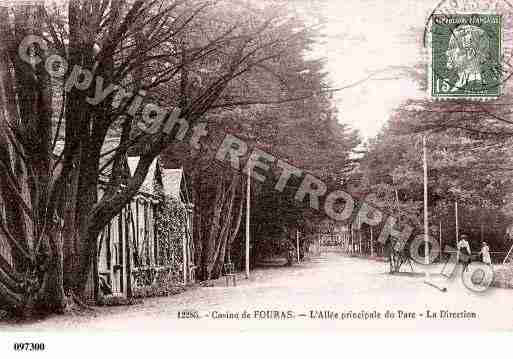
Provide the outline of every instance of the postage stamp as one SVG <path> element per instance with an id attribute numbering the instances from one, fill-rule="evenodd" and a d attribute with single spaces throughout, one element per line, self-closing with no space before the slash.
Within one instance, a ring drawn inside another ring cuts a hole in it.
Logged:
<path id="1" fill-rule="evenodd" d="M 481 100 L 494 99 L 500 96 L 503 79 L 502 60 L 502 47 L 503 26 L 502 15 L 484 14 L 445 14 L 433 16 L 431 27 L 430 71 L 429 75 L 430 83 L 430 93 L 433 98 L 444 99 L 455 99 L 460 98 Z"/>
<path id="2" fill-rule="evenodd" d="M 380 359 L 500 358 L 476 333 L 513 332 L 513 81 L 513 0 L 217 0 L 0 0 L 0 359 L 18 356 L 23 352 L 67 359 L 111 357 L 210 359 L 214 356 L 261 359 L 266 353 L 285 358 L 376 357 Z M 430 334 L 459 335 L 444 346 Z M 346 348 L 356 334 L 365 338 L 352 352 Z M 287 344 L 285 337 L 291 334 L 305 337 Z M 262 334 L 276 339 L 279 353 Z M 411 333 L 420 335 L 422 343 L 411 343 Z M 238 340 L 255 335 L 250 343 Z"/>

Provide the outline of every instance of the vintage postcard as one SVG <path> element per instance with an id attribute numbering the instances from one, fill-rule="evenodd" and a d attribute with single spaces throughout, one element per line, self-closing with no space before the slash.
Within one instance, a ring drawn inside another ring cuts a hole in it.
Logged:
<path id="1" fill-rule="evenodd" d="M 9 353 L 51 351 L 45 333 L 100 332 L 105 340 L 115 331 L 169 335 L 188 333 L 260 332 L 305 333 L 475 332 L 513 330 L 513 94 L 513 5 L 505 0 L 51 0 L 5 1 L 0 1 L 0 329 Z"/>

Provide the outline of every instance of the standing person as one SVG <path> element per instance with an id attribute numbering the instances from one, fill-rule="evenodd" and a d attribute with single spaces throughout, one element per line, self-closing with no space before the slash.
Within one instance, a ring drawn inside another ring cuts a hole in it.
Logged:
<path id="1" fill-rule="evenodd" d="M 481 254 L 482 262 L 488 265 L 491 265 L 491 260 L 489 248 L 486 242 L 484 242 L 483 241 L 482 246 L 480 253 Z"/>
<path id="2" fill-rule="evenodd" d="M 468 235 L 462 233 L 461 238 L 457 244 L 457 260 L 463 264 L 464 268 L 466 271 L 468 266 L 471 261 L 471 252 L 470 247 L 468 241 Z"/>

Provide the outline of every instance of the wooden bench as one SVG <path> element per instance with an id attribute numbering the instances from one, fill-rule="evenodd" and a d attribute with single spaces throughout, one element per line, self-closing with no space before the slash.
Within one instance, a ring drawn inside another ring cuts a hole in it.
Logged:
<path id="1" fill-rule="evenodd" d="M 227 263 L 225 264 L 224 265 L 224 275 L 226 279 L 226 286 L 228 287 L 230 283 L 230 279 L 233 283 L 233 286 L 236 286 L 236 275 L 234 272 L 234 264 L 232 263 Z"/>

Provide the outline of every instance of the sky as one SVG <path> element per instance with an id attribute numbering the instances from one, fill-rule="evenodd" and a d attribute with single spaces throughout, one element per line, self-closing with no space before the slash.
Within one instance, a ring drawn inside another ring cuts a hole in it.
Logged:
<path id="1" fill-rule="evenodd" d="M 416 98 L 424 96 L 413 81 L 397 68 L 413 66 L 420 61 L 422 54 L 422 38 L 413 34 L 412 28 L 423 29 L 427 18 L 439 0 L 296 0 L 299 6 L 307 13 L 324 16 L 326 38 L 323 44 L 319 44 L 313 55 L 327 59 L 326 69 L 329 73 L 329 78 L 334 88 L 342 87 L 359 81 L 377 72 L 372 78 L 359 85 L 337 92 L 334 98 L 340 113 L 339 118 L 341 122 L 346 123 L 359 130 L 363 138 L 367 139 L 376 135 L 388 119 L 393 109 L 409 98 Z"/>

